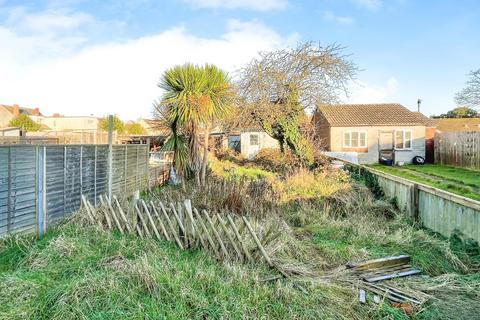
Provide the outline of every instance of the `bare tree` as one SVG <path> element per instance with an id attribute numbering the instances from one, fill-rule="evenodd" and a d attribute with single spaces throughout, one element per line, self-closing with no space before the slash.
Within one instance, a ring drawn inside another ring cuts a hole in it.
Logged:
<path id="1" fill-rule="evenodd" d="M 312 42 L 308 42 L 290 50 L 279 50 L 271 52 L 262 53 L 258 59 L 254 59 L 242 70 L 239 85 L 239 93 L 243 100 L 237 114 L 243 123 L 250 122 L 260 126 L 272 137 L 278 140 L 283 151 L 287 146 L 295 154 L 307 162 L 311 162 L 313 158 L 312 150 L 301 131 L 301 118 L 305 116 L 305 110 L 313 111 L 318 103 L 336 103 L 341 95 L 347 93 L 347 85 L 357 72 L 357 68 L 343 53 L 343 48 L 335 44 L 323 47 Z"/>
<path id="2" fill-rule="evenodd" d="M 469 72 L 470 79 L 466 83 L 467 86 L 455 95 L 455 100 L 458 105 L 466 106 L 471 108 L 480 109 L 480 69 Z"/>

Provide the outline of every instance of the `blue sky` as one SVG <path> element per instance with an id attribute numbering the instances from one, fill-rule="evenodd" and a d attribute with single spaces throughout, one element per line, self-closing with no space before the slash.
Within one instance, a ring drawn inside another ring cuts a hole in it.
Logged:
<path id="1" fill-rule="evenodd" d="M 346 102 L 398 102 L 412 109 L 416 107 L 417 98 L 423 98 L 422 111 L 428 115 L 442 113 L 454 107 L 453 95 L 463 87 L 469 70 L 480 68 L 480 1 L 472 0 L 447 1 L 443 0 L 308 0 L 223 0 L 119 0 L 91 1 L 69 0 L 33 1 L 0 1 L 0 103 L 13 103 L 40 108 L 46 114 L 57 112 L 68 115 L 116 113 L 127 120 L 150 116 L 152 102 L 162 93 L 155 85 L 162 72 L 172 65 L 189 61 L 196 63 L 212 62 L 235 75 L 235 71 L 261 51 L 293 46 L 300 41 L 318 41 L 323 44 L 337 43 L 345 47 L 345 51 L 361 70 Z"/>

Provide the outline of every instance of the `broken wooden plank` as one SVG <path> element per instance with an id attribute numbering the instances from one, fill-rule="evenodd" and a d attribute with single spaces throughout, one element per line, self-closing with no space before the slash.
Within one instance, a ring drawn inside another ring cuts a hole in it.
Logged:
<path id="1" fill-rule="evenodd" d="M 391 265 L 408 264 L 410 261 L 410 256 L 406 255 L 401 255 L 399 256 L 395 256 L 370 260 L 364 262 L 358 263 L 349 263 L 345 266 L 350 269 L 363 270 L 371 269 Z"/>
<path id="2" fill-rule="evenodd" d="M 362 271 L 356 271 L 357 274 L 362 277 L 367 278 L 365 277 L 371 278 L 369 277 L 379 276 L 392 273 L 406 271 L 412 269 L 412 265 L 397 265 L 389 267 L 374 269 L 370 269 Z"/>
<path id="3" fill-rule="evenodd" d="M 258 247 L 262 255 L 265 259 L 267 261 L 268 265 L 272 267 L 274 266 L 271 260 L 266 251 L 259 240 L 250 224 L 247 219 L 243 216 L 242 217 L 244 223 Z"/>
<path id="4" fill-rule="evenodd" d="M 390 300 L 394 302 L 400 302 L 409 301 L 416 304 L 421 304 L 421 301 L 414 297 L 409 296 L 408 294 L 404 293 L 397 289 L 398 290 L 392 290 L 388 288 L 386 288 L 380 285 L 373 284 L 373 283 L 364 282 L 362 283 L 365 287 L 365 289 L 385 296 Z"/>
<path id="5" fill-rule="evenodd" d="M 421 273 L 421 271 L 417 269 L 411 269 L 407 271 L 396 272 L 389 274 L 374 277 L 368 278 L 364 278 L 365 281 L 370 282 L 376 282 L 395 278 L 408 276 L 417 274 Z"/>

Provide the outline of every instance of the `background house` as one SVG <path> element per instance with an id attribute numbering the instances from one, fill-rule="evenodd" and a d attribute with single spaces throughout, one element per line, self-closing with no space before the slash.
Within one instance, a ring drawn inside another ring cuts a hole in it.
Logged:
<path id="1" fill-rule="evenodd" d="M 432 120 L 438 132 L 463 132 L 480 131 L 480 118 L 439 118 L 437 119 L 432 119 Z"/>
<path id="2" fill-rule="evenodd" d="M 333 155 L 347 160 L 364 164 L 370 164 L 377 163 L 381 154 L 392 157 L 395 162 L 400 162 L 410 163 L 415 156 L 425 157 L 426 117 L 416 112 L 411 111 L 399 104 L 345 104 L 341 105 L 319 105 L 313 118 L 319 135 L 322 139 L 322 147 Z"/>
<path id="3" fill-rule="evenodd" d="M 0 128 L 5 128 L 9 126 L 9 122 L 14 118 L 20 114 L 26 114 L 30 116 L 41 116 L 41 114 L 38 108 L 30 108 L 20 107 L 19 105 L 15 104 L 11 106 L 9 105 L 0 105 Z"/>
<path id="4" fill-rule="evenodd" d="M 50 130 L 59 132 L 64 131 L 78 131 L 91 132 L 95 133 L 99 128 L 99 118 L 92 116 L 64 116 L 59 114 L 55 114 L 52 116 L 35 115 L 29 116 L 32 120 L 46 127 Z"/>
<path id="5" fill-rule="evenodd" d="M 277 140 L 268 135 L 263 129 L 249 128 L 241 130 L 239 136 L 240 152 L 245 158 L 250 159 L 254 158 L 259 151 L 263 149 L 270 148 L 279 148 L 279 144 Z"/>

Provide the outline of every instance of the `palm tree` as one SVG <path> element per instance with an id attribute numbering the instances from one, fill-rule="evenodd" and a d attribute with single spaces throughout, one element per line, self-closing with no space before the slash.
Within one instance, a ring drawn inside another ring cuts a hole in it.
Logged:
<path id="1" fill-rule="evenodd" d="M 175 124 L 175 133 L 172 129 L 172 135 L 178 135 L 179 131 L 184 131 L 188 148 L 189 166 L 193 173 L 198 185 L 205 183 L 208 158 L 208 139 L 211 127 L 213 122 L 222 118 L 230 111 L 230 101 L 231 95 L 229 79 L 226 73 L 213 65 L 198 66 L 190 64 L 185 64 L 181 66 L 176 66 L 166 71 L 158 85 L 165 91 L 160 102 L 167 109 L 167 118 L 170 124 Z M 203 159 L 200 150 L 200 129 L 204 130 Z"/>

